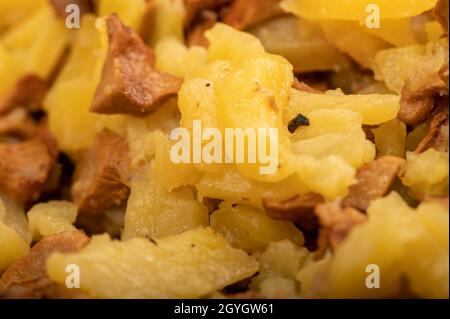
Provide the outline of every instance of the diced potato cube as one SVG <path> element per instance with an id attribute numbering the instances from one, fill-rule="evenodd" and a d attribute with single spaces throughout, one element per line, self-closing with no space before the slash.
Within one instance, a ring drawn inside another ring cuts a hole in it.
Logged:
<path id="1" fill-rule="evenodd" d="M 47 265 L 49 277 L 60 283 L 64 283 L 67 275 L 65 269 L 68 264 L 77 264 L 80 268 L 80 287 L 94 297 L 107 298 L 192 298 L 201 297 L 238 281 L 252 276 L 258 269 L 258 262 L 242 251 L 232 248 L 224 238 L 216 234 L 210 228 L 198 228 L 187 232 L 160 240 L 154 244 L 143 238 L 137 238 L 126 241 L 113 241 L 106 235 L 94 237 L 88 246 L 78 253 L 69 254 L 55 253 L 49 259 Z"/>

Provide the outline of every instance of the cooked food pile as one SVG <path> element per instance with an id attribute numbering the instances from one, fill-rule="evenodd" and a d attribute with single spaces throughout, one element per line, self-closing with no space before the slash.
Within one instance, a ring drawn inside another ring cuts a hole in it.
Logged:
<path id="1" fill-rule="evenodd" d="M 449 84 L 448 0 L 334 0 L 1 0 L 0 9 L 0 298 L 449 298 L 449 115 L 448 106 Z"/>

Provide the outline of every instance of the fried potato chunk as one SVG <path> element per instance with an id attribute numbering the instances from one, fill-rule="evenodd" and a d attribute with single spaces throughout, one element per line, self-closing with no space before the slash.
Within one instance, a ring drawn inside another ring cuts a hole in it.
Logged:
<path id="1" fill-rule="evenodd" d="M 146 239 L 136 238 L 121 242 L 112 240 L 106 235 L 94 236 L 90 244 L 78 253 L 70 254 L 55 253 L 48 259 L 47 268 L 49 277 L 57 282 L 64 283 L 66 279 L 65 266 L 71 262 L 79 265 L 82 274 L 80 282 L 80 287 L 94 297 L 105 298 L 191 298 L 200 297 L 243 279 L 250 277 L 257 271 L 259 266 L 257 261 L 240 250 L 232 248 L 224 238 L 216 234 L 209 228 L 199 228 L 177 235 L 168 237 L 152 243 Z"/>

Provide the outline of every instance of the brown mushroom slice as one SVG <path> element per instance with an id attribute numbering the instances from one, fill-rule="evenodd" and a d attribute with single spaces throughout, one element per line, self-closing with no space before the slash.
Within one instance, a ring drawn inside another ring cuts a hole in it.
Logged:
<path id="1" fill-rule="evenodd" d="M 5 287 L 14 284 L 20 284 L 47 277 L 46 270 L 46 262 L 51 253 L 56 252 L 75 252 L 81 249 L 89 243 L 89 238 L 83 233 L 79 231 L 68 231 L 45 237 L 32 247 L 28 256 L 15 262 L 5 271 L 0 280 Z"/>
<path id="2" fill-rule="evenodd" d="M 400 108 L 397 118 L 409 125 L 416 125 L 426 120 L 434 105 L 436 96 L 443 95 L 448 95 L 448 75 L 448 63 L 440 72 L 435 74 L 429 78 L 417 89 L 412 89 L 410 83 L 406 83 L 401 93 Z"/>
<path id="3" fill-rule="evenodd" d="M 208 47 L 209 43 L 208 39 L 205 36 L 205 32 L 212 28 L 215 24 L 217 22 L 218 18 L 216 13 L 211 11 L 206 10 L 202 12 L 202 13 L 199 19 L 193 25 L 188 31 L 187 37 L 187 41 L 189 46 L 197 46 Z"/>
<path id="4" fill-rule="evenodd" d="M 332 202 L 330 203 L 321 204 L 316 207 L 315 212 L 319 219 L 319 222 L 321 226 L 321 235 L 325 236 L 327 242 L 329 243 L 333 250 L 336 250 L 341 243 L 345 239 L 355 226 L 363 223 L 367 220 L 367 216 L 359 211 L 351 207 L 341 207 L 340 202 Z"/>
<path id="5" fill-rule="evenodd" d="M 105 131 L 96 135 L 93 145 L 86 151 L 82 160 L 77 166 L 75 174 L 75 180 L 72 186 L 71 192 L 73 200 L 77 204 L 80 214 L 91 214 L 102 213 L 109 209 L 120 205 L 128 196 L 130 191 L 128 177 L 129 164 L 128 147 L 127 141 L 123 137 L 111 132 Z"/>
<path id="6" fill-rule="evenodd" d="M 18 80 L 14 88 L 10 94 L 2 101 L 0 101 L 0 114 L 4 114 L 9 112 L 15 108 L 19 107 L 23 107 L 32 112 L 38 111 L 41 109 L 43 100 L 47 91 L 47 83 L 36 75 L 30 74 L 25 76 Z"/>
<path id="7" fill-rule="evenodd" d="M 442 152 L 448 152 L 448 147 L 449 139 L 448 141 L 449 133 L 449 119 L 448 110 L 437 113 L 434 115 L 431 121 L 430 126 L 426 135 L 416 148 L 415 152 L 420 153 L 425 151 L 430 148 L 434 148 Z"/>
<path id="8" fill-rule="evenodd" d="M 177 94 L 182 83 L 181 79 L 168 74 L 159 72 L 154 69 L 155 58 L 153 50 L 145 45 L 141 38 L 129 28 L 125 26 L 116 15 L 112 14 L 106 20 L 109 43 L 109 48 L 103 68 L 100 82 L 97 88 L 93 102 L 90 109 L 93 112 L 107 114 L 121 114 L 144 115 L 150 113 L 169 98 Z"/>
<path id="9" fill-rule="evenodd" d="M 94 5 L 92 1 L 90 0 L 50 0 L 50 3 L 52 6 L 57 15 L 64 18 L 66 17 L 68 13 L 66 10 L 67 6 L 72 5 L 70 4 L 76 5 L 79 7 L 81 16 L 82 15 L 94 11 Z"/>
<path id="10" fill-rule="evenodd" d="M 405 161 L 404 159 L 393 156 L 382 156 L 359 169 L 356 176 L 357 180 L 357 183 L 350 186 L 348 195 L 344 199 L 342 203 L 345 206 L 350 206 L 363 211 L 367 209 L 372 201 L 386 194 L 394 182 L 396 177 Z"/>
<path id="11" fill-rule="evenodd" d="M 249 27 L 274 17 L 283 13 L 283 11 L 279 5 L 282 0 L 235 0 L 227 11 L 223 19 L 224 22 L 239 30 L 244 30 Z"/>
<path id="12" fill-rule="evenodd" d="M 273 219 L 291 221 L 301 226 L 303 229 L 310 230 L 317 228 L 318 224 L 314 211 L 315 207 L 319 204 L 324 203 L 324 199 L 321 195 L 313 193 L 308 193 L 304 195 L 299 195 L 290 199 L 282 201 L 276 201 L 267 199 L 263 199 L 263 204 L 266 214 Z"/>
<path id="13" fill-rule="evenodd" d="M 438 0 L 434 9 L 433 10 L 433 14 L 438 22 L 441 24 L 444 30 L 445 31 L 444 36 L 448 36 L 449 26 L 449 0 Z"/>
<path id="14" fill-rule="evenodd" d="M 36 124 L 33 121 L 28 115 L 25 109 L 21 108 L 17 108 L 8 113 L 3 116 L 0 116 L 0 143 L 11 143 L 25 140 L 31 138 L 35 135 L 37 128 Z"/>
<path id="15" fill-rule="evenodd" d="M 11 144 L 0 144 L 0 189 L 9 195 L 16 201 L 26 206 L 36 200 L 40 195 L 43 190 L 44 186 L 56 163 L 57 148 L 55 142 L 49 133 L 45 129 L 41 128 L 36 131 L 36 137 L 22 142 Z"/>

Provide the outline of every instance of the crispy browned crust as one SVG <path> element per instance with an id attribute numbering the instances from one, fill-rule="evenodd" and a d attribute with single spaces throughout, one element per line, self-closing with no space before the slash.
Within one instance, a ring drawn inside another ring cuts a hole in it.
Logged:
<path id="1" fill-rule="evenodd" d="M 4 116 L 0 116 L 0 190 L 6 193 L 19 203 L 25 206 L 29 205 L 39 197 L 45 189 L 48 181 L 55 169 L 59 151 L 55 140 L 46 127 L 36 124 L 28 115 L 24 108 L 16 108 Z"/>
<path id="2" fill-rule="evenodd" d="M 419 89 L 411 89 L 409 83 L 406 83 L 401 93 L 400 108 L 397 118 L 409 125 L 415 125 L 425 121 L 435 105 L 436 97 L 440 95 L 448 95 L 448 63 L 440 72 L 432 75 L 427 80 L 423 82 Z"/>
<path id="3" fill-rule="evenodd" d="M 200 16 L 193 25 L 188 31 L 187 36 L 187 41 L 189 46 L 197 46 L 208 47 L 209 43 L 208 39 L 205 36 L 205 32 L 212 28 L 216 23 L 218 18 L 216 13 L 206 10 L 202 12 Z"/>
<path id="4" fill-rule="evenodd" d="M 434 115 L 431 121 L 430 126 L 426 135 L 422 141 L 420 142 L 415 151 L 417 153 L 421 153 L 425 151 L 430 148 L 434 148 L 439 151 L 444 152 L 448 152 L 449 123 L 449 118 L 448 109 L 444 109 L 446 110 L 441 111 Z"/>
<path id="5" fill-rule="evenodd" d="M 120 136 L 111 132 L 105 131 L 97 135 L 93 144 L 85 153 L 83 160 L 78 164 L 73 185 L 71 191 L 73 201 L 77 204 L 80 214 L 94 214 L 101 213 L 110 208 L 118 206 L 128 197 L 130 191 L 128 174 L 129 174 L 128 142 Z"/>
<path id="6" fill-rule="evenodd" d="M 152 49 L 146 46 L 140 37 L 129 28 L 125 26 L 116 15 L 112 14 L 106 19 L 109 41 L 109 48 L 102 72 L 101 79 L 92 104 L 90 110 L 95 113 L 144 115 L 152 112 L 165 101 L 169 98 L 177 94 L 182 83 L 181 79 L 168 74 L 159 72 L 154 69 L 155 57 Z"/>
<path id="7" fill-rule="evenodd" d="M 284 13 L 279 4 L 282 0 L 235 0 L 231 5 L 223 18 L 224 22 L 239 30 L 244 30 L 254 25 Z"/>
<path id="8" fill-rule="evenodd" d="M 372 201 L 384 195 L 389 191 L 397 176 L 405 160 L 401 158 L 392 156 L 382 156 L 359 169 L 356 176 L 357 180 L 357 183 L 349 187 L 349 192 L 342 202 L 344 206 L 350 206 L 363 211 L 367 209 Z"/>
<path id="9" fill-rule="evenodd" d="M 274 219 L 291 221 L 299 225 L 303 228 L 309 230 L 317 228 L 318 224 L 316 216 L 314 212 L 315 207 L 325 201 L 321 195 L 313 193 L 309 193 L 304 195 L 299 195 L 293 198 L 283 201 L 275 201 L 268 199 L 263 199 L 263 205 L 268 216 Z"/>
<path id="10" fill-rule="evenodd" d="M 48 86 L 46 82 L 37 76 L 32 74 L 29 74 L 19 79 L 11 93 L 2 101 L 0 101 L 0 115 L 5 114 L 18 107 L 23 107 L 32 112 L 40 110 L 42 106 L 42 102 L 44 98 L 47 91 Z"/>

